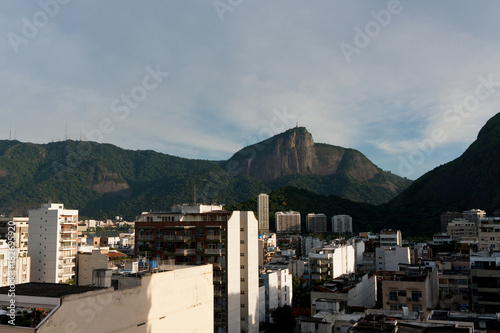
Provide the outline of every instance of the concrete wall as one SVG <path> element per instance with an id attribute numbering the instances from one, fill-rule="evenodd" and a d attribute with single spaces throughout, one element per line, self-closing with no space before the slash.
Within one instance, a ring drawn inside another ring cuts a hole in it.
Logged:
<path id="1" fill-rule="evenodd" d="M 132 333 L 161 332 L 213 332 L 214 311 L 213 296 L 212 265 L 186 267 L 143 277 L 141 287 L 115 291 L 111 289 L 63 297 L 61 305 L 37 331 L 43 333 L 117 332 Z"/>

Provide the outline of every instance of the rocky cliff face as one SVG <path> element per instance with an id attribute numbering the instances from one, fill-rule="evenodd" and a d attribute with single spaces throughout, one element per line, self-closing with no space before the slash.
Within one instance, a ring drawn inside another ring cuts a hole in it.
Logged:
<path id="1" fill-rule="evenodd" d="M 365 181 L 372 179 L 382 171 L 358 151 L 330 145 L 315 143 L 311 134 L 303 127 L 291 129 L 283 133 L 239 151 L 227 162 L 235 173 L 247 175 L 264 181 L 268 181 L 295 174 L 324 176 L 339 173 L 345 174 L 356 180 Z"/>

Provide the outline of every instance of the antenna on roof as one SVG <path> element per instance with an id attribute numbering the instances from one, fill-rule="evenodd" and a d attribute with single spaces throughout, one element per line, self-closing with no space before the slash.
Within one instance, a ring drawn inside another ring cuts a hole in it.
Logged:
<path id="1" fill-rule="evenodd" d="M 196 184 L 194 187 L 194 205 L 198 204 L 197 203 L 196 192 Z"/>
<path id="2" fill-rule="evenodd" d="M 296 128 L 300 127 L 299 126 L 297 121 L 296 124 Z"/>

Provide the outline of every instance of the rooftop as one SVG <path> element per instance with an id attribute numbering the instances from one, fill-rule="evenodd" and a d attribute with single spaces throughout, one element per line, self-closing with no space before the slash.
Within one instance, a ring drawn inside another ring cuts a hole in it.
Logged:
<path id="1" fill-rule="evenodd" d="M 90 286 L 77 286 L 65 284 L 51 283 L 28 282 L 30 283 L 18 284 L 17 283 L 15 292 L 17 296 L 30 296 L 47 297 L 58 298 L 69 295 L 83 293 L 91 291 L 108 289 L 107 288 Z M 10 286 L 0 287 L 0 293 L 5 295 L 9 293 Z"/>

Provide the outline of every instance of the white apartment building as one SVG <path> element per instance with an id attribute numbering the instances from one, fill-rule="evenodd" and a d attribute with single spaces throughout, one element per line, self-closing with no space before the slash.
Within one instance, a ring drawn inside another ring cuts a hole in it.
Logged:
<path id="1" fill-rule="evenodd" d="M 274 309 L 287 305 L 292 306 L 293 286 L 293 278 L 288 268 L 284 269 L 268 269 L 264 272 L 260 274 L 260 278 L 261 284 L 260 288 L 264 290 L 260 295 L 264 295 L 264 300 L 260 300 L 259 313 L 259 318 L 261 322 L 271 322 L 271 314 Z"/>
<path id="2" fill-rule="evenodd" d="M 266 193 L 262 193 L 258 195 L 258 216 L 259 230 L 259 234 L 268 233 L 269 233 L 269 197 Z"/>
<path id="3" fill-rule="evenodd" d="M 309 258 L 310 280 L 317 280 L 331 278 L 335 278 L 341 275 L 353 273 L 355 272 L 355 261 L 356 255 L 354 246 L 351 244 L 334 244 L 319 248 L 312 249 L 308 256 Z"/>
<path id="4" fill-rule="evenodd" d="M 18 256 L 26 257 L 28 250 L 28 227 L 29 217 L 13 217 L 7 218 L 3 217 L 5 218 L 0 218 L 0 239 L 9 239 L 8 232 L 14 230 L 14 245 L 18 252 Z"/>
<path id="5" fill-rule="evenodd" d="M 4 239 L 0 239 L 0 287 L 9 286 L 13 282 L 17 284 L 30 282 L 30 274 L 31 258 L 26 256 L 19 256 L 17 249 L 12 250 L 8 244 L 8 240 Z"/>
<path id="6" fill-rule="evenodd" d="M 325 214 L 321 213 L 317 214 L 313 213 L 309 213 L 306 217 L 306 227 L 308 232 L 319 233 L 323 232 L 327 232 L 327 218 Z"/>
<path id="7" fill-rule="evenodd" d="M 402 234 L 400 230 L 394 230 L 390 229 L 388 230 L 382 230 L 379 237 L 380 243 L 380 247 L 402 246 Z"/>
<path id="8" fill-rule="evenodd" d="M 399 264 L 410 264 L 410 248 L 406 247 L 394 246 L 389 247 L 382 247 L 376 248 L 375 256 L 376 268 L 377 271 L 399 271 Z"/>
<path id="9" fill-rule="evenodd" d="M 301 229 L 301 216 L 299 212 L 293 211 L 288 211 L 284 212 L 275 212 L 276 225 L 277 233 L 300 233 Z"/>
<path id="10" fill-rule="evenodd" d="M 75 281 L 76 276 L 75 274 L 77 243 L 77 234 L 78 210 L 72 210 L 64 209 L 64 205 L 59 203 L 44 204 L 41 208 L 29 211 L 29 223 L 28 254 L 31 258 L 31 282 L 46 282 L 57 283 Z"/>
<path id="11" fill-rule="evenodd" d="M 334 215 L 332 218 L 332 232 L 334 233 L 347 234 L 351 234 L 353 233 L 352 222 L 352 217 L 348 215 Z"/>

